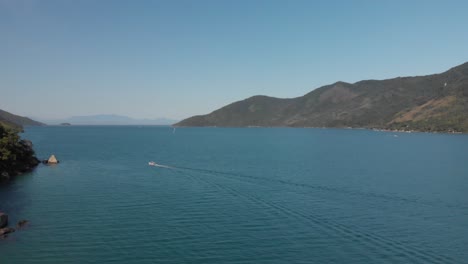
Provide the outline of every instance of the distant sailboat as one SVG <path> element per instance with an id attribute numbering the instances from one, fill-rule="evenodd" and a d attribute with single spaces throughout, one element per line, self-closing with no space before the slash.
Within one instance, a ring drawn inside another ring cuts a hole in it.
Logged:
<path id="1" fill-rule="evenodd" d="M 176 129 L 177 128 L 173 127 L 173 133 L 175 133 Z"/>

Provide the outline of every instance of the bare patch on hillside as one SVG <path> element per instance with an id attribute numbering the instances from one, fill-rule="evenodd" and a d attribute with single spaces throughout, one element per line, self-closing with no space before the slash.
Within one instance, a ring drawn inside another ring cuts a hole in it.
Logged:
<path id="1" fill-rule="evenodd" d="M 437 117 L 442 115 L 443 111 L 440 111 L 451 106 L 456 100 L 456 96 L 447 96 L 440 99 L 433 99 L 419 106 L 417 106 L 405 112 L 401 112 L 395 115 L 397 117 L 389 123 L 395 123 L 411 121 L 418 121 L 426 119 L 433 117 Z"/>

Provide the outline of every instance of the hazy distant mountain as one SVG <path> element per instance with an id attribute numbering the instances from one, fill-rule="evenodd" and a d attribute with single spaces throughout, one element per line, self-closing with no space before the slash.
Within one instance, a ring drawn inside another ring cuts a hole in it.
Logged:
<path id="1" fill-rule="evenodd" d="M 40 126 L 44 125 L 43 123 L 35 121 L 29 118 L 16 115 L 13 114 L 5 111 L 4 110 L 0 110 L 0 124 L 6 125 L 7 126 L 20 128 L 24 126 Z"/>
<path id="2" fill-rule="evenodd" d="M 50 120 L 42 120 L 48 124 L 55 125 L 65 123 L 69 123 L 72 125 L 170 125 L 176 122 L 176 120 L 167 119 L 163 118 L 151 119 L 137 119 L 125 116 L 116 115 L 110 114 L 104 114 L 100 115 L 80 116 L 75 116 L 68 118 L 64 119 Z"/>
<path id="3" fill-rule="evenodd" d="M 415 77 L 401 77 L 385 80 L 367 80 L 354 83 L 339 82 L 319 88 L 303 96 L 290 99 L 282 99 L 265 96 L 256 96 L 230 104 L 207 115 L 195 116 L 181 121 L 175 126 L 234 126 L 238 127 L 253 126 L 329 127 L 354 127 L 434 131 L 459 131 L 468 132 L 468 62 L 440 74 Z"/>

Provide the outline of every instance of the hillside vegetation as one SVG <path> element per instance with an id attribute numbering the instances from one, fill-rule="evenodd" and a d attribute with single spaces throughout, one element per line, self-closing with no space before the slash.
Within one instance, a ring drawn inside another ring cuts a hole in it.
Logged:
<path id="1" fill-rule="evenodd" d="M 0 109 L 0 125 L 7 127 L 13 128 L 20 129 L 24 126 L 41 126 L 45 124 L 33 120 L 29 118 L 16 115 L 10 113 Z"/>
<path id="2" fill-rule="evenodd" d="M 339 82 L 318 88 L 303 96 L 290 99 L 283 99 L 264 96 L 256 96 L 230 104 L 207 115 L 195 116 L 181 121 L 174 126 L 222 126 L 235 127 L 258 126 L 322 127 L 346 127 L 448 132 L 468 132 L 468 62 L 440 74 L 412 77 L 401 77 L 385 80 L 368 80 L 352 83 Z"/>
<path id="3" fill-rule="evenodd" d="M 0 125 L 0 183 L 4 183 L 9 181 L 11 177 L 31 170 L 39 164 L 39 161 L 36 157 L 30 141 L 22 140 L 19 135 L 17 129 L 9 128 Z"/>

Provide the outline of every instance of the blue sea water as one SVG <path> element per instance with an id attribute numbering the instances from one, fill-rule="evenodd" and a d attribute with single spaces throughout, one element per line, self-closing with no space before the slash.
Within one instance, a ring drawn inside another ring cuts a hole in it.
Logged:
<path id="1" fill-rule="evenodd" d="M 16 232 L 0 242 L 0 263 L 314 263 L 468 263 L 468 135 L 378 132 L 365 130 L 267 128 L 186 128 L 122 126 L 71 126 L 67 127 L 29 127 L 22 136 L 33 141 L 38 157 L 45 159 L 53 152 L 61 162 L 56 166 L 40 165 L 34 172 L 17 177 L 12 183 L 0 187 L 0 210 L 8 212 L 13 223 L 21 219 L 30 220 L 28 228 Z M 149 160 L 172 167 L 164 168 L 147 166 Z"/>

